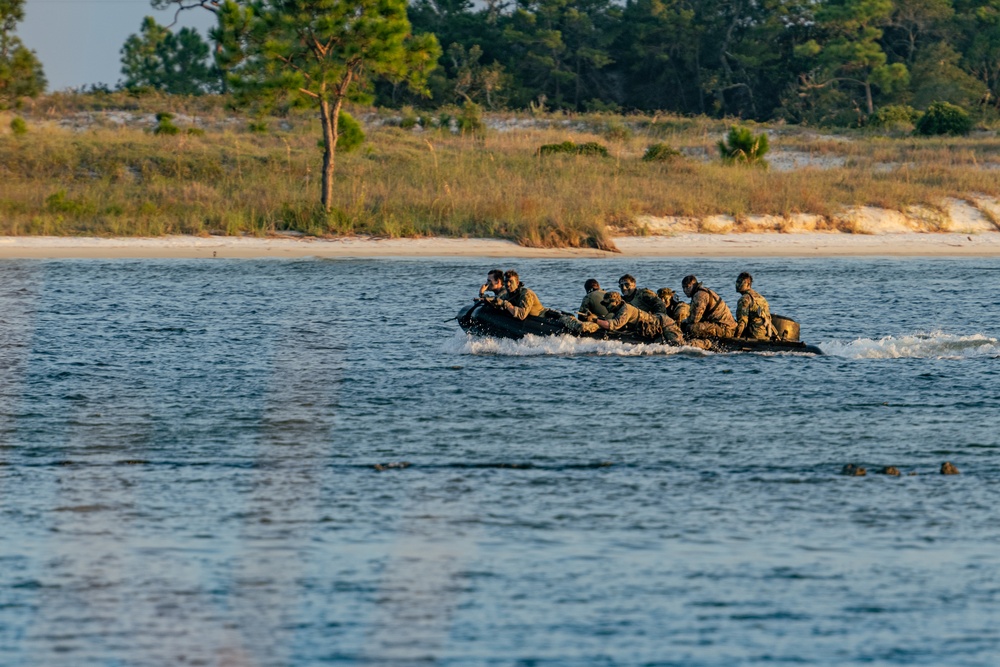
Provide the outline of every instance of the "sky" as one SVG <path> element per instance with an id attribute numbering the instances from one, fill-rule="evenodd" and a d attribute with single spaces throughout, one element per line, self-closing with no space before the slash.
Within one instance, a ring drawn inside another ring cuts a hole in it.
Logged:
<path id="1" fill-rule="evenodd" d="M 153 10 L 148 0 L 25 0 L 25 20 L 17 26 L 16 33 L 27 47 L 35 51 L 42 63 L 50 92 L 104 82 L 113 87 L 121 78 L 120 50 L 129 35 L 138 33 L 144 16 L 153 16 L 159 24 L 167 25 L 173 21 L 173 12 Z M 174 31 L 184 27 L 195 27 L 205 38 L 207 29 L 215 24 L 215 16 L 210 12 L 198 8 L 182 12 Z"/>

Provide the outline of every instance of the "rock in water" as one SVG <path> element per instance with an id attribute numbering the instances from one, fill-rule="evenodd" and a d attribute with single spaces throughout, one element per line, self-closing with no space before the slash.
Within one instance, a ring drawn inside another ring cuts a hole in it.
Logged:
<path id="1" fill-rule="evenodd" d="M 877 473 L 892 476 L 900 476 L 901 474 L 900 470 L 894 466 L 887 466 L 880 469 Z"/>
<path id="2" fill-rule="evenodd" d="M 945 461 L 941 466 L 940 471 L 941 475 L 953 475 L 960 474 L 960 471 L 950 462 Z"/>
<path id="3" fill-rule="evenodd" d="M 867 472 L 865 468 L 858 466 L 854 464 L 846 464 L 842 469 L 841 474 L 849 476 L 865 476 Z"/>

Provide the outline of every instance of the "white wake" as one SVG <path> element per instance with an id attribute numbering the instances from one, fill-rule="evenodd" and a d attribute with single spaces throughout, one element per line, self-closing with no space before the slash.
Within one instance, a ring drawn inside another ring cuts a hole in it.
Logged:
<path id="1" fill-rule="evenodd" d="M 528 335 L 519 340 L 474 336 L 461 333 L 447 343 L 445 351 L 462 354 L 509 356 L 578 356 L 582 355 L 601 356 L 644 356 L 681 354 L 695 356 L 704 356 L 712 353 L 691 347 L 678 347 L 660 344 L 636 344 L 574 337 L 569 335 L 555 336 L 540 336 Z"/>
<path id="2" fill-rule="evenodd" d="M 1000 357 L 1000 343 L 997 339 L 978 334 L 964 336 L 937 332 L 897 336 L 888 336 L 877 339 L 861 338 L 849 342 L 839 341 L 827 341 L 819 344 L 820 349 L 827 355 L 857 359 L 884 359 L 907 358 L 944 359 L 992 358 Z"/>

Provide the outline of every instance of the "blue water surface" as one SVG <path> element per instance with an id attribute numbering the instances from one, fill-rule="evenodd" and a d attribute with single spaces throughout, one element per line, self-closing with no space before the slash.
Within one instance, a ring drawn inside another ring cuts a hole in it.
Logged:
<path id="1" fill-rule="evenodd" d="M 0 261 L 0 663 L 6 666 L 285 665 L 994 665 L 1000 655 L 1000 433 L 1000 259 L 803 259 L 617 260 L 516 260 L 516 269 L 548 306 L 574 310 L 589 276 L 611 285 L 626 271 L 654 290 L 693 272 L 735 306 L 734 277 L 748 269 L 775 312 L 798 318 L 805 341 L 821 345 L 824 356 L 728 354 L 559 339 L 503 341 L 468 338 L 450 318 L 471 298 L 496 259 L 97 261 Z M 846 462 L 867 467 L 865 478 L 839 475 Z M 887 464 L 901 468 L 902 478 L 873 474 Z M 953 461 L 962 475 L 937 474 L 943 461 Z"/>

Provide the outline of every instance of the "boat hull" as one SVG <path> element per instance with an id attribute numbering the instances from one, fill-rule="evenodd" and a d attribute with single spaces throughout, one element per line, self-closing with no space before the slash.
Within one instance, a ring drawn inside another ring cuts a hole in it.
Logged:
<path id="1" fill-rule="evenodd" d="M 599 340 L 609 340 L 635 344 L 651 342 L 629 332 L 611 332 L 603 330 L 595 333 L 575 333 L 567 330 L 559 321 L 557 312 L 555 317 L 531 316 L 522 321 L 514 318 L 505 312 L 483 303 L 474 303 L 461 309 L 456 319 L 463 330 L 473 335 L 498 338 L 520 339 L 527 335 L 542 336 L 570 335 L 575 337 Z M 711 351 L 720 352 L 793 352 L 823 355 L 819 348 L 800 341 L 721 338 L 711 338 Z"/>

